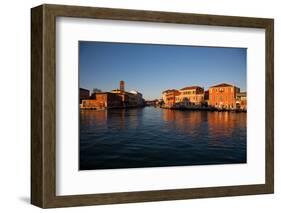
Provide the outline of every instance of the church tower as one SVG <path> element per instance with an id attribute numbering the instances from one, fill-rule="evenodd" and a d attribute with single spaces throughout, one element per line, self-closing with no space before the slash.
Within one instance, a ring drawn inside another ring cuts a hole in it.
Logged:
<path id="1" fill-rule="evenodd" d="M 122 79 L 120 82 L 120 91 L 124 92 L 125 90 L 125 83 Z"/>

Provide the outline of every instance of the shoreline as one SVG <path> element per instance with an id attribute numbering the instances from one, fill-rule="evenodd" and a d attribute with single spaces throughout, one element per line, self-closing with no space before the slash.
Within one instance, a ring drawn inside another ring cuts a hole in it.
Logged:
<path id="1" fill-rule="evenodd" d="M 223 108 L 207 107 L 161 107 L 159 108 L 166 109 L 174 110 L 185 111 L 203 111 L 220 112 L 245 112 L 246 114 L 247 110 L 245 109 L 227 109 Z"/>
<path id="2" fill-rule="evenodd" d="M 159 108 L 166 109 L 174 110 L 185 111 L 201 111 L 218 112 L 247 112 L 247 110 L 243 109 L 227 109 L 211 107 L 161 107 Z"/>
<path id="3" fill-rule="evenodd" d="M 80 111 L 90 110 L 97 111 L 113 110 L 118 109 L 132 109 L 148 107 L 154 107 L 164 109 L 182 111 L 201 111 L 218 112 L 232 112 L 241 113 L 239 112 L 245 113 L 248 111 L 244 109 L 223 109 L 212 107 L 172 107 L 154 106 L 150 105 L 148 106 L 138 106 L 122 107 L 106 108 L 102 108 L 96 109 L 98 108 L 79 108 Z"/>

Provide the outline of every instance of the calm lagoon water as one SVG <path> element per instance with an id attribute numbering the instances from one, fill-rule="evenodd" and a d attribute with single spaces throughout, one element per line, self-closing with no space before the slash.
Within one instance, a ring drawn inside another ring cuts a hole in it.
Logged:
<path id="1" fill-rule="evenodd" d="M 80 137 L 79 148 L 80 159 L 79 166 L 80 170 L 152 167 L 177 166 L 220 164 L 242 163 L 246 163 L 246 113 L 222 112 L 192 111 L 179 111 L 150 107 L 130 109 L 117 109 L 101 111 L 80 111 Z"/>

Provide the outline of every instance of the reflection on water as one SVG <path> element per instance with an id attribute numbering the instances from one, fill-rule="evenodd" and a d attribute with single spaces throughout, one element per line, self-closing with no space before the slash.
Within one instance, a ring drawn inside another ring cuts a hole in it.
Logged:
<path id="1" fill-rule="evenodd" d="M 100 111 L 80 111 L 80 160 L 79 164 L 81 170 L 100 169 L 127 168 L 174 166 L 215 164 L 242 163 L 246 163 L 246 113 L 220 112 L 194 111 L 179 111 L 149 107 L 134 109 L 119 109 Z"/>

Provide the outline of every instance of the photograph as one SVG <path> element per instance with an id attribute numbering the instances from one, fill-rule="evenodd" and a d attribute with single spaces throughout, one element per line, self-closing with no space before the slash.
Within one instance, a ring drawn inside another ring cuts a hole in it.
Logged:
<path id="1" fill-rule="evenodd" d="M 227 13 L 222 16 L 210 2 L 209 11 L 200 13 L 181 7 L 181 11 L 168 7 L 161 9 L 162 4 L 157 3 L 154 8 L 116 6 L 70 5 L 44 4 L 32 7 L 26 35 L 30 34 L 30 89 L 30 143 L 29 150 L 30 174 L 28 193 L 32 205 L 42 208 L 52 208 L 181 200 L 222 197 L 232 200 L 232 196 L 242 196 L 274 194 L 274 158 L 279 155 L 274 154 L 275 123 L 274 98 L 275 79 L 274 70 L 274 35 L 276 22 L 274 15 L 244 14 Z"/>
<path id="2" fill-rule="evenodd" d="M 157 167 L 186 166 L 204 166 L 230 164 L 247 164 L 247 48 L 185 45 L 165 44 L 130 43 L 92 41 L 78 41 L 79 97 L 77 101 L 79 124 L 79 170 L 127 169 Z"/>

